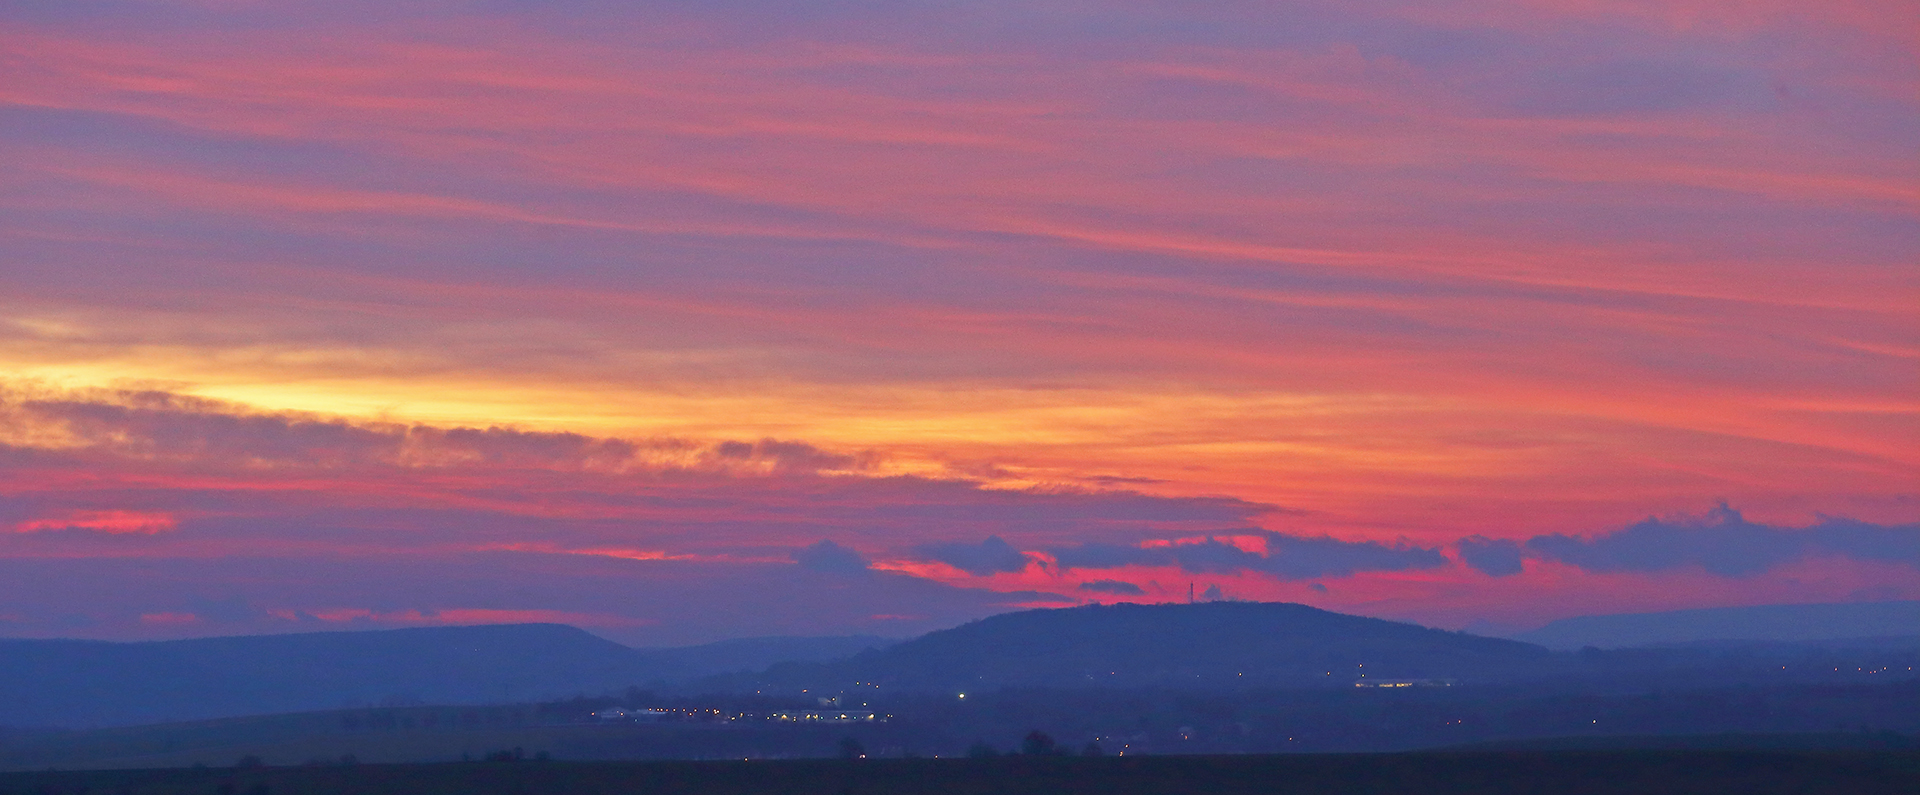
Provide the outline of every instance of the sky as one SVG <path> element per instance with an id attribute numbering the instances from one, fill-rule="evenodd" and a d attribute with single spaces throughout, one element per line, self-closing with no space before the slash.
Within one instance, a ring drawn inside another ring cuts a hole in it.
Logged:
<path id="1" fill-rule="evenodd" d="M 915 634 L 1016 608 L 1196 598 L 1279 600 L 1451 628 L 1503 633 L 1583 614 L 1780 603 L 1920 599 L 1920 5 L 1903 0 L 1613 0 L 1069 1 L 13 0 L 0 15 L 0 636 L 134 639 L 514 621 L 564 621 L 636 646 L 766 635 Z"/>

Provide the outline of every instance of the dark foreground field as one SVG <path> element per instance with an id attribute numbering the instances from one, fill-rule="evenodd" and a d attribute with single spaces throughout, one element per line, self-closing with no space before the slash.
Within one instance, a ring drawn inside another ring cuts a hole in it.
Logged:
<path id="1" fill-rule="evenodd" d="M 1166 756 L 1162 757 L 935 759 L 600 763 L 534 761 L 236 769 L 0 773 L 0 794 L 13 795 L 594 795 L 603 793 L 731 795 L 824 795 L 946 793 L 997 795 L 1172 793 L 1284 793 L 1288 795 L 1392 793 L 1427 795 L 1521 793 L 1618 793 L 1634 795 L 1717 793 L 1845 793 L 1856 795 L 1920 792 L 1920 752 L 1585 751 L 1249 756 Z"/>

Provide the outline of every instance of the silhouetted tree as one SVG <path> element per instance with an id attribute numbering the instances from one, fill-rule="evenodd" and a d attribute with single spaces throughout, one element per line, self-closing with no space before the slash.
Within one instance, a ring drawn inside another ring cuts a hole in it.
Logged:
<path id="1" fill-rule="evenodd" d="M 1081 755 L 1085 757 L 1099 757 L 1104 756 L 1104 748 L 1096 741 L 1090 741 L 1082 748 Z"/>
<path id="2" fill-rule="evenodd" d="M 1038 730 L 1033 730 L 1023 739 L 1021 749 L 1023 754 L 1031 756 L 1039 756 L 1056 755 L 1058 750 L 1056 741 L 1050 736 Z"/>

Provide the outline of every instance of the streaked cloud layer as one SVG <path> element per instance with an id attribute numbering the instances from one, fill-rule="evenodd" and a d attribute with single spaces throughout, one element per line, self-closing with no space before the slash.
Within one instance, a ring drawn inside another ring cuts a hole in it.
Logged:
<path id="1" fill-rule="evenodd" d="M 1890 525 L 1828 518 L 1802 529 L 1753 523 L 1725 505 L 1704 515 L 1645 521 L 1614 531 L 1503 540 L 1477 536 L 1424 545 L 1266 530 L 1260 524 L 1312 525 L 1308 513 L 1230 498 L 1165 496 L 1112 487 L 995 485 L 988 474 L 890 475 L 881 453 L 833 453 L 799 442 L 603 438 L 571 433 L 433 426 L 276 413 L 161 392 L 42 392 L 6 392 L 0 411 L 11 434 L 0 448 L 0 561 L 7 570 L 0 623 L 10 634 L 142 637 L 476 621 L 563 620 L 636 642 L 681 642 L 742 633 L 869 631 L 908 634 L 1017 606 L 1071 603 L 1083 598 L 1181 598 L 1186 582 L 1239 598 L 1304 599 L 1348 609 L 1395 611 L 1438 622 L 1538 619 L 1543 599 L 1662 600 L 1679 581 L 1745 599 L 1897 593 L 1920 572 L 1920 524 Z M 1513 587 L 1531 592 L 1524 602 L 1508 602 Z"/>
<path id="2" fill-rule="evenodd" d="M 368 621 L 549 614 L 590 616 L 626 640 L 699 638 L 636 602 L 820 605 L 794 632 L 923 628 L 1012 604 L 1059 598 L 1180 598 L 1195 577 L 1226 592 L 1446 623 L 1538 621 L 1577 611 L 1920 595 L 1910 547 L 1920 513 L 1920 222 L 1920 12 L 1906 2 L 1753 2 L 847 3 L 150 2 L 10 3 L 1 26 L 0 183 L 0 522 L 9 566 L 133 572 L 124 592 L 31 609 L 24 590 L 0 597 L 0 633 L 186 634 L 300 617 Z M 282 592 L 243 584 L 244 561 L 363 588 Z M 778 631 L 735 610 L 700 614 L 719 635 Z M 382 592 L 396 554 L 433 576 Z M 848 612 L 853 590 L 901 604 Z"/>

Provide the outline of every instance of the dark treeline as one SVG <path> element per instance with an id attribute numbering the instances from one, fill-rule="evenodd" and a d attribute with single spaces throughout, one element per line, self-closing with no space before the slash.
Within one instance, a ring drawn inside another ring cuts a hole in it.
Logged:
<path id="1" fill-rule="evenodd" d="M 1708 792 L 1735 792 L 1750 795 L 1876 795 L 1920 790 L 1920 754 L 1909 752 L 1832 752 L 1619 751 L 1348 755 L 1220 756 L 1107 758 L 1015 756 L 990 759 L 755 761 L 620 763 L 505 762 L 327 767 L 0 773 L 0 795 L 421 795 L 608 795 L 632 793 L 655 795 L 740 795 L 776 792 L 791 795 L 1079 795 L 1156 795 L 1178 793 L 1326 795 L 1564 793 L 1571 795 L 1691 795 Z"/>

